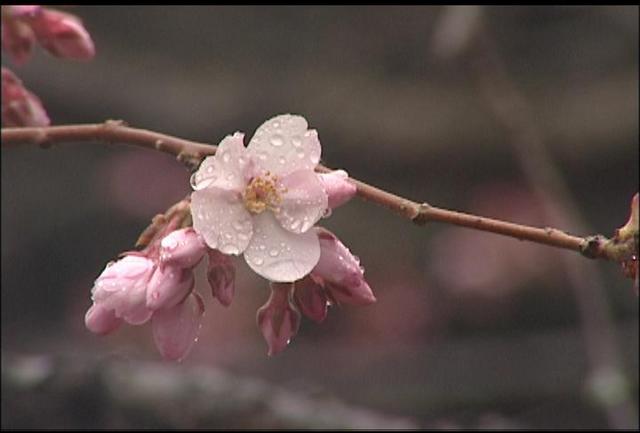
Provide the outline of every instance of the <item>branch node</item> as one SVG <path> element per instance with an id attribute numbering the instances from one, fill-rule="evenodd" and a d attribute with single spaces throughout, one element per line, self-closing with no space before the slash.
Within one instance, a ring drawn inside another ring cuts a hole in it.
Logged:
<path id="1" fill-rule="evenodd" d="M 431 209 L 431 205 L 423 201 L 418 207 L 418 213 L 411 219 L 416 225 L 423 226 L 429 221 L 429 210 Z"/>
<path id="2" fill-rule="evenodd" d="M 585 257 L 593 259 L 597 258 L 601 255 L 603 242 L 607 239 L 601 235 L 592 235 L 594 236 L 589 236 L 584 239 L 580 246 L 580 253 Z"/>

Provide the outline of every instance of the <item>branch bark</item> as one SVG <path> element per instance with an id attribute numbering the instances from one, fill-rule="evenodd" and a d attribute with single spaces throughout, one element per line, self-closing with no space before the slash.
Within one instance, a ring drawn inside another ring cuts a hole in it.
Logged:
<path id="1" fill-rule="evenodd" d="M 587 257 L 614 260 L 618 258 L 605 246 L 607 239 L 600 235 L 582 237 L 574 236 L 553 228 L 538 228 L 450 210 L 416 202 L 383 190 L 359 180 L 350 178 L 357 188 L 357 195 L 362 199 L 382 206 L 419 225 L 434 221 L 484 231 L 551 246 L 576 251 Z M 109 120 L 101 124 L 66 125 L 43 127 L 3 128 L 1 134 L 3 147 L 22 144 L 34 144 L 45 148 L 62 143 L 91 142 L 123 143 L 134 145 L 175 155 L 177 159 L 194 170 L 206 156 L 215 154 L 217 146 L 187 140 L 148 130 L 129 127 L 122 121 Z M 326 173 L 332 170 L 319 164 L 317 171 Z"/>

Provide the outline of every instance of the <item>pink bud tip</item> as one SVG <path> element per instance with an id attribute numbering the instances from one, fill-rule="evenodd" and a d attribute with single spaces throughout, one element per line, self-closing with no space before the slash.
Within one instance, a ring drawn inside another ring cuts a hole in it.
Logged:
<path id="1" fill-rule="evenodd" d="M 200 236 L 191 227 L 173 231 L 163 238 L 160 245 L 160 262 L 162 266 L 166 265 L 184 268 L 191 268 L 197 265 L 204 255 L 206 249 L 206 245 Z"/>
<path id="2" fill-rule="evenodd" d="M 356 185 L 349 181 L 347 172 L 343 170 L 336 170 L 329 173 L 325 173 L 318 175 L 321 181 L 328 197 L 328 203 L 330 208 L 333 209 L 345 203 L 354 197 L 357 191 Z"/>
<path id="3" fill-rule="evenodd" d="M 35 43 L 35 36 L 29 25 L 17 19 L 8 18 L 2 22 L 2 49 L 6 51 L 17 65 L 22 65 L 28 60 L 32 52 L 33 47 Z"/>
<path id="4" fill-rule="evenodd" d="M 338 302 L 356 305 L 366 305 L 374 303 L 376 299 L 371 289 L 364 279 L 364 271 L 360 264 L 359 260 L 334 234 L 323 228 L 316 228 L 320 243 L 321 253 L 319 261 L 310 274 L 315 280 L 321 282 L 325 289 L 334 300 Z"/>
<path id="5" fill-rule="evenodd" d="M 10 71 L 3 67 L 2 70 L 2 120 L 3 126 L 8 127 L 35 126 L 47 126 L 51 122 L 38 97 L 23 87 L 22 82 Z"/>
<path id="6" fill-rule="evenodd" d="M 105 335 L 110 333 L 117 329 L 121 325 L 122 320 L 116 317 L 114 311 L 105 309 L 102 305 L 94 303 L 87 312 L 85 316 L 85 326 L 92 332 L 101 335 Z"/>
<path id="7" fill-rule="evenodd" d="M 95 53 L 94 45 L 90 36 L 78 18 L 69 14 L 53 10 L 46 9 L 31 20 L 31 26 L 40 44 L 48 51 L 55 56 L 60 57 L 77 60 L 88 60 L 94 57 Z"/>

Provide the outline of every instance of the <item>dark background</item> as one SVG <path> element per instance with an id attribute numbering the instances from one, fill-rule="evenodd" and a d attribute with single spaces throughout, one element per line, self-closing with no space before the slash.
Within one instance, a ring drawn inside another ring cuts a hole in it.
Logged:
<path id="1" fill-rule="evenodd" d="M 200 339 L 188 359 L 180 365 L 161 363 L 148 327 L 125 327 L 105 339 L 89 334 L 83 323 L 93 281 L 108 261 L 129 248 L 152 217 L 189 193 L 189 172 L 170 156 L 123 145 L 89 143 L 57 146 L 49 150 L 26 146 L 2 149 L 2 427 L 315 427 L 319 426 L 584 428 L 638 426 L 638 298 L 615 264 L 589 261 L 568 252 L 434 223 L 422 229 L 376 206 L 355 200 L 324 221 L 360 258 L 379 302 L 366 308 L 334 308 L 321 326 L 306 320 L 287 351 L 271 359 L 255 323 L 255 311 L 269 296 L 266 282 L 253 275 L 240 257 L 235 300 L 228 310 L 211 300 L 201 267 L 197 286 L 208 304 Z M 599 232 L 608 235 L 627 220 L 629 201 L 638 188 L 638 7 L 486 7 L 459 9 L 448 7 L 117 7 L 67 7 L 81 18 L 96 43 L 97 57 L 89 63 L 62 62 L 39 50 L 28 64 L 19 68 L 2 58 L 43 101 L 54 124 L 99 122 L 120 118 L 130 125 L 215 144 L 238 129 L 250 136 L 263 121 L 281 113 L 301 113 L 319 133 L 325 165 L 345 169 L 354 177 L 417 201 L 538 226 L 552 226 L 580 235 Z M 197 391 L 175 391 L 190 377 L 216 370 L 227 382 Z M 132 380 L 151 371 L 165 372 L 149 378 L 150 390 Z M 118 398 L 128 386 L 140 392 L 138 400 Z M 277 389 L 291 395 L 271 406 Z M 328 413 L 328 420 L 317 421 L 313 415 Z"/>

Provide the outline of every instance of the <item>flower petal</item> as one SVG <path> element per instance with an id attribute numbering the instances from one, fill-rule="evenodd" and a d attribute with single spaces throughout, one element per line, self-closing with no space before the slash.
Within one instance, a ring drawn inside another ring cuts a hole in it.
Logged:
<path id="1" fill-rule="evenodd" d="M 98 303 L 94 303 L 87 312 L 85 316 L 85 325 L 91 332 L 102 335 L 109 334 L 120 326 L 122 322 L 122 320 L 116 317 L 113 310 L 108 310 Z"/>
<path id="2" fill-rule="evenodd" d="M 245 250 L 253 234 L 253 227 L 251 217 L 240 198 L 239 193 L 212 187 L 194 191 L 191 196 L 191 208 L 194 230 L 201 235 L 210 248 L 215 248 L 226 254 L 239 255 Z"/>
<path id="3" fill-rule="evenodd" d="M 352 198 L 357 193 L 357 188 L 355 184 L 347 180 L 348 176 L 347 172 L 343 170 L 335 170 L 328 173 L 324 173 L 317 175 L 323 184 L 326 193 L 328 197 L 328 204 L 331 209 L 333 209 L 344 204 Z"/>
<path id="4" fill-rule="evenodd" d="M 220 251 L 210 249 L 208 252 L 209 259 L 208 263 L 207 278 L 212 291 L 212 296 L 217 299 L 223 306 L 227 307 L 231 304 L 234 294 L 235 284 L 235 267 L 228 256 L 219 252 Z"/>
<path id="5" fill-rule="evenodd" d="M 277 219 L 284 228 L 294 233 L 303 233 L 310 229 L 326 212 L 328 204 L 328 199 L 322 183 L 317 174 L 309 170 L 300 170 L 292 173 L 283 178 L 280 182 L 280 186 L 284 188 L 287 192 L 283 194 L 283 200 L 280 206 L 280 211 L 275 214 Z"/>
<path id="6" fill-rule="evenodd" d="M 204 304 L 201 298 L 197 293 L 193 292 L 181 303 L 169 309 L 159 310 L 154 313 L 152 321 L 153 338 L 157 348 L 165 359 L 179 361 L 186 357 L 196 340 L 201 324 L 201 319 L 204 313 Z"/>
<path id="7" fill-rule="evenodd" d="M 285 284 L 271 283 L 271 294 L 267 302 L 258 310 L 256 318 L 259 327 L 268 345 L 268 356 L 272 356 L 284 350 L 297 332 L 300 324 L 300 314 L 290 300 L 290 295 L 293 285 L 289 283 Z"/>
<path id="8" fill-rule="evenodd" d="M 247 149 L 254 159 L 263 169 L 282 176 L 300 169 L 313 170 L 319 162 L 321 153 L 321 147 L 316 130 L 307 130 L 307 121 L 301 116 L 286 114 L 272 118 L 261 125 L 256 131 L 249 144 Z"/>
<path id="9" fill-rule="evenodd" d="M 281 282 L 290 282 L 300 279 L 309 273 L 317 263 L 320 257 L 319 241 L 315 231 L 311 230 L 301 234 L 295 234 L 283 229 L 274 216 L 272 212 L 264 212 L 254 217 L 254 234 L 249 245 L 245 251 L 244 257 L 249 266 L 257 273 L 270 281 Z"/>
<path id="10" fill-rule="evenodd" d="M 189 227 L 184 229 L 175 230 L 170 233 L 161 240 L 160 253 L 159 259 L 162 266 L 175 266 L 181 268 L 191 268 L 197 265 L 204 255 L 207 249 L 205 244 L 200 235 L 197 234 L 193 228 Z"/>
<path id="11" fill-rule="evenodd" d="M 175 266 L 165 266 L 156 268 L 149 282 L 146 294 L 146 307 L 152 310 L 156 310 L 164 308 L 170 308 L 184 300 L 194 287 L 195 281 L 192 269 L 185 269 Z"/>
<path id="12" fill-rule="evenodd" d="M 215 154 L 206 158 L 201 164 L 199 168 L 193 175 L 191 179 L 191 184 L 194 190 L 199 190 L 211 186 L 228 190 L 242 192 L 248 181 L 247 177 L 250 161 L 243 143 L 244 134 L 237 132 L 235 134 L 226 136 L 220 143 Z"/>

